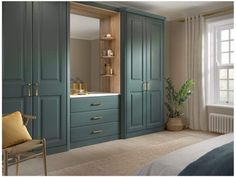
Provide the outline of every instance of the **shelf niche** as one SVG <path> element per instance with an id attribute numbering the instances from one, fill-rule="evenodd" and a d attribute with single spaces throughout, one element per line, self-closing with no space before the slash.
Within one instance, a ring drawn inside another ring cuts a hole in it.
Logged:
<path id="1" fill-rule="evenodd" d="M 118 12 L 113 11 L 100 8 L 87 5 L 80 3 L 75 2 L 71 2 L 70 5 L 70 13 L 96 18 L 100 19 L 100 29 L 99 36 L 100 34 L 99 41 L 100 61 L 100 91 L 102 92 L 115 93 L 120 93 L 120 13 Z M 110 65 L 113 70 L 114 74 L 110 75 L 108 74 L 104 74 L 105 67 L 104 69 L 105 64 L 110 64 Z M 114 56 L 104 56 L 102 51 L 110 49 L 113 51 Z M 106 34 L 111 34 L 111 37 L 106 37 Z"/>
<path id="2" fill-rule="evenodd" d="M 101 87 L 102 91 L 107 92 L 121 93 L 120 92 L 120 30 L 120 15 L 118 12 L 117 14 L 109 16 L 109 17 L 101 19 L 100 22 L 100 51 L 101 55 L 102 55 L 104 50 L 106 51 L 109 49 L 113 50 L 114 56 L 102 56 L 101 59 L 102 57 L 101 64 L 101 73 L 104 73 L 104 65 L 106 64 L 110 64 L 110 65 L 113 70 L 115 74 L 111 75 L 106 74 L 102 75 L 101 80 Z M 111 37 L 105 37 L 106 34 L 111 34 Z"/>

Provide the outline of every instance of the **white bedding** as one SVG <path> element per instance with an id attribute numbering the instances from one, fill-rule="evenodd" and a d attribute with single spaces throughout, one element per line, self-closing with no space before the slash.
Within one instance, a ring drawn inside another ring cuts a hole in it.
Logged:
<path id="1" fill-rule="evenodd" d="M 147 165 L 138 173 L 138 175 L 145 176 L 176 176 L 189 164 L 196 160 L 200 157 L 213 149 L 233 141 L 234 140 L 233 136 L 233 132 L 228 134 L 222 135 L 217 137 L 206 140 L 199 143 L 188 146 L 175 151 L 161 157 Z"/>

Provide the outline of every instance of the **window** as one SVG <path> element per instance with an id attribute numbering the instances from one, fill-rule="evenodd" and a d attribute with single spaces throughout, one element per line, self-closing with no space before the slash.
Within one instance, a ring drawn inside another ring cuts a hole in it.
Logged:
<path id="1" fill-rule="evenodd" d="M 206 41 L 207 47 L 206 46 L 207 52 L 206 58 L 207 74 L 206 76 L 207 82 L 206 81 L 208 97 L 207 104 L 217 104 L 234 105 L 234 69 L 235 55 L 234 46 L 235 42 L 233 20 L 228 18 L 223 20 L 222 19 L 207 23 L 207 37 Z"/>

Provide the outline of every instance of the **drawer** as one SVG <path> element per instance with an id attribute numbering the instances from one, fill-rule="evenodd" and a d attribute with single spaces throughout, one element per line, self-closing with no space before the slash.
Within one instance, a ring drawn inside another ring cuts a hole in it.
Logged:
<path id="1" fill-rule="evenodd" d="M 104 96 L 92 97 L 74 98 L 71 99 L 71 112 L 88 111 L 90 111 L 102 109 L 107 109 L 118 108 L 119 106 L 118 95 L 116 96 Z"/>
<path id="2" fill-rule="evenodd" d="M 86 112 L 72 113 L 71 114 L 71 127 L 83 126 L 87 125 L 91 125 L 100 123 L 113 122 L 118 122 L 119 112 L 119 110 L 117 109 L 109 109 L 107 110 L 102 110 Z"/>
<path id="3" fill-rule="evenodd" d="M 118 134 L 119 126 L 118 122 L 111 122 L 113 123 L 108 123 L 92 125 L 81 127 L 71 128 L 71 141 L 74 142 L 81 140 L 81 141 L 84 140 L 96 138 L 117 134 Z"/>

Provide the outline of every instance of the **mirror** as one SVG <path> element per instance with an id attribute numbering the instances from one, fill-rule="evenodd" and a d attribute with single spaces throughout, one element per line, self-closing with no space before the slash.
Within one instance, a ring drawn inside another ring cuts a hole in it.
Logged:
<path id="1" fill-rule="evenodd" d="M 71 82 L 80 82 L 84 83 L 85 87 L 87 87 L 87 91 L 92 92 L 98 92 L 100 89 L 100 78 L 99 45 L 99 39 L 100 21 L 99 19 L 75 14 L 70 14 L 70 72 Z"/>

